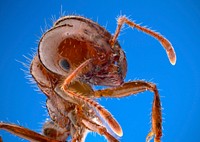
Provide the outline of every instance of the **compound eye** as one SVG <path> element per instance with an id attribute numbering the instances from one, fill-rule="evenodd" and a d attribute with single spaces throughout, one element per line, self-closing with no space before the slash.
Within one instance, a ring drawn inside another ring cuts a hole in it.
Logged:
<path id="1" fill-rule="evenodd" d="M 69 62 L 65 59 L 61 59 L 59 62 L 60 67 L 65 71 L 69 71 L 70 67 L 70 66 Z"/>

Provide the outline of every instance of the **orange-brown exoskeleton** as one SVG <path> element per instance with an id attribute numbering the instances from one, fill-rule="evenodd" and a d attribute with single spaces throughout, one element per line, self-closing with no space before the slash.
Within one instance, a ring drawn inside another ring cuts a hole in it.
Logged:
<path id="1" fill-rule="evenodd" d="M 170 62 L 174 65 L 176 61 L 176 56 L 173 48 L 169 41 L 161 35 L 149 29 L 136 24 L 124 16 L 118 17 L 116 32 L 112 35 L 105 29 L 96 23 L 86 18 L 78 16 L 66 16 L 57 20 L 51 29 L 44 33 L 39 42 L 38 51 L 31 64 L 30 72 L 40 89 L 47 97 L 46 106 L 48 110 L 51 120 L 45 123 L 43 127 L 43 134 L 39 134 L 26 128 L 11 124 L 0 122 L 0 129 L 4 129 L 27 140 L 34 141 L 40 141 L 63 142 L 67 140 L 71 137 L 71 142 L 84 142 L 86 136 L 88 131 L 96 132 L 105 137 L 109 142 L 117 142 L 119 140 L 113 136 L 109 130 L 119 136 L 123 135 L 122 129 L 118 123 L 108 110 L 104 109 L 101 105 L 97 103 L 94 99 L 102 97 L 107 97 L 118 98 L 140 93 L 148 90 L 154 93 L 154 96 L 152 110 L 152 125 L 150 133 L 146 136 L 146 141 L 150 141 L 153 137 L 155 142 L 160 142 L 162 134 L 162 120 L 160 98 L 156 85 L 150 82 L 142 81 L 138 80 L 129 82 L 124 82 L 127 70 L 127 63 L 125 54 L 117 39 L 123 24 L 127 24 L 132 27 L 142 31 L 156 38 L 162 45 L 166 51 Z M 92 85 L 97 85 L 108 86 L 109 88 L 102 90 L 93 90 Z"/>

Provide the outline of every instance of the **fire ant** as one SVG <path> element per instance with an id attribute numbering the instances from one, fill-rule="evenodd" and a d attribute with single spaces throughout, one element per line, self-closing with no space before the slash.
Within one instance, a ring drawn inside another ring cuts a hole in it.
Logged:
<path id="1" fill-rule="evenodd" d="M 123 135 L 122 129 L 111 113 L 94 100 L 98 98 L 105 97 L 119 98 L 129 96 L 133 94 L 137 94 L 148 90 L 154 93 L 154 96 L 152 108 L 152 125 L 150 133 L 146 136 L 146 141 L 150 141 L 153 137 L 155 142 L 160 142 L 162 134 L 162 117 L 160 99 L 159 93 L 155 84 L 154 83 L 138 80 L 136 81 L 124 82 L 127 70 L 127 63 L 125 54 L 118 41 L 117 38 L 123 25 L 126 24 L 143 32 L 150 35 L 159 41 L 166 51 L 170 62 L 174 65 L 176 62 L 176 57 L 174 49 L 168 40 L 161 35 L 147 28 L 141 26 L 135 23 L 124 16 L 119 17 L 117 21 L 117 27 L 113 36 L 105 29 L 98 24 L 84 17 L 78 16 L 64 16 L 57 20 L 51 29 L 44 33 L 40 40 L 37 53 L 33 59 L 30 68 L 30 73 L 43 93 L 47 96 L 46 106 L 51 119 L 50 121 L 46 122 L 43 127 L 43 134 L 39 134 L 31 130 L 17 125 L 1 122 L 0 123 L 0 128 L 10 132 L 25 139 L 33 141 L 63 142 L 71 138 L 71 142 L 84 142 L 87 132 L 92 131 L 104 136 L 109 142 L 117 142 L 118 140 L 107 130 L 110 129 L 114 133 L 119 136 Z M 99 85 L 111 87 L 101 90 L 94 90 L 91 85 Z"/>

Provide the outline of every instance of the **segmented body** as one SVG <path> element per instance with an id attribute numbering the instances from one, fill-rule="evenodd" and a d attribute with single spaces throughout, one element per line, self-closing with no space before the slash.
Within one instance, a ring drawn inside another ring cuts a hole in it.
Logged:
<path id="1" fill-rule="evenodd" d="M 84 142 L 86 136 L 88 131 L 96 132 L 105 137 L 110 142 L 118 142 L 117 138 L 113 136 L 113 133 L 119 136 L 123 136 L 122 128 L 109 111 L 105 109 L 99 104 L 94 99 L 104 97 L 118 98 L 132 95 L 136 95 L 141 92 L 150 91 L 154 94 L 152 106 L 152 114 L 151 118 L 152 122 L 151 130 L 146 137 L 147 142 L 154 138 L 154 142 L 160 142 L 162 135 L 162 116 L 160 98 L 158 90 L 155 84 L 141 80 L 127 82 L 123 82 L 126 75 L 127 67 L 126 57 L 117 40 L 117 38 L 120 32 L 122 25 L 126 23 L 130 26 L 150 35 L 159 41 L 166 51 L 168 57 L 171 64 L 175 66 L 176 60 L 176 55 L 174 49 L 169 41 L 161 35 L 145 27 L 139 25 L 128 19 L 124 16 L 119 17 L 116 30 L 114 35 L 112 35 L 102 27 L 96 23 L 86 18 L 78 16 L 66 16 L 57 20 L 51 29 L 44 33 L 40 40 L 38 47 L 38 51 L 32 61 L 30 71 L 38 86 L 47 97 L 46 106 L 51 119 L 50 121 L 46 122 L 43 127 L 43 135 L 23 127 L 17 125 L 1 122 L 0 123 L 0 129 L 4 129 L 27 140 L 34 141 L 63 142 L 70 139 L 71 142 Z M 100 90 L 93 90 L 92 85 L 99 85 L 108 86 L 108 88 Z"/>
<path id="2" fill-rule="evenodd" d="M 85 75 L 80 75 L 77 80 L 70 83 L 68 90 L 87 97 L 92 98 L 94 97 L 94 92 L 91 86 L 93 84 L 115 86 L 120 85 L 123 81 L 126 71 L 126 61 L 124 53 L 118 43 L 114 49 L 112 49 L 109 43 L 111 36 L 106 30 L 95 23 L 82 17 L 75 17 L 71 16 L 60 19 L 55 23 L 53 28 L 46 32 L 41 39 L 39 45 L 38 54 L 34 58 L 31 65 L 31 73 L 33 77 L 42 91 L 47 97 L 47 108 L 50 116 L 55 125 L 64 129 L 68 134 L 63 140 L 70 136 L 74 137 L 74 134 L 83 139 L 86 134 L 86 129 L 80 122 L 76 106 L 82 105 L 82 107 L 85 117 L 91 120 L 97 120 L 102 123 L 98 116 L 91 107 L 86 104 L 81 104 L 80 100 L 68 97 L 68 101 L 62 99 L 58 94 L 61 93 L 65 94 L 59 87 L 62 83 L 62 82 L 68 74 L 84 61 L 92 58 L 92 64 L 88 67 L 91 71 L 83 71 Z M 67 60 L 70 67 L 67 70 L 61 63 L 61 59 Z M 53 56 L 54 58 L 48 57 Z"/>

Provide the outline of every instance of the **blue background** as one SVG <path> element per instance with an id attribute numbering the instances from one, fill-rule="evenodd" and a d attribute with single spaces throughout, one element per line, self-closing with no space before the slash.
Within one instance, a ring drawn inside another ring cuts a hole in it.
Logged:
<path id="1" fill-rule="evenodd" d="M 41 107 L 45 105 L 45 95 L 36 92 L 25 77 L 24 73 L 19 69 L 24 67 L 15 60 L 26 62 L 26 59 L 21 55 L 28 55 L 33 47 L 36 50 L 38 41 L 42 34 L 41 29 L 45 29 L 45 23 L 52 25 L 51 18 L 54 14 L 58 19 L 62 7 L 63 11 L 66 11 L 66 15 L 77 14 L 90 18 L 97 22 L 101 25 L 106 27 L 109 32 L 114 33 L 116 26 L 116 17 L 122 14 L 126 15 L 137 22 L 161 33 L 170 40 L 174 47 L 177 54 L 177 64 L 173 67 L 169 62 L 165 52 L 160 44 L 155 39 L 127 26 L 123 30 L 118 38 L 122 47 L 126 52 L 128 63 L 128 71 L 126 80 L 144 79 L 147 81 L 151 81 L 157 84 L 161 95 L 163 110 L 163 142 L 186 142 L 191 141 L 195 142 L 200 141 L 200 76 L 200 58 L 199 54 L 200 36 L 200 5 L 198 0 L 168 0 L 162 1 L 158 0 L 150 1 L 143 1 L 125 0 L 118 2 L 111 0 L 110 1 L 102 0 L 95 1 L 91 0 L 64 1 L 60 0 L 36 0 L 32 1 L 22 0 L 18 1 L 12 0 L 0 1 L 0 71 L 1 75 L 0 88 L 0 120 L 7 122 L 19 124 L 35 131 L 40 132 L 41 127 L 47 116 L 46 108 Z M 100 99 L 99 102 L 112 113 L 122 126 L 124 134 L 120 140 L 123 142 L 140 142 L 145 141 L 145 138 L 150 129 L 150 117 L 153 94 L 149 92 L 146 92 L 135 96 L 119 99 Z M 0 131 L 0 134 L 5 142 L 18 141 L 22 140 L 4 131 Z M 88 142 L 102 142 L 107 140 L 97 134 L 91 133 L 86 140 Z"/>

